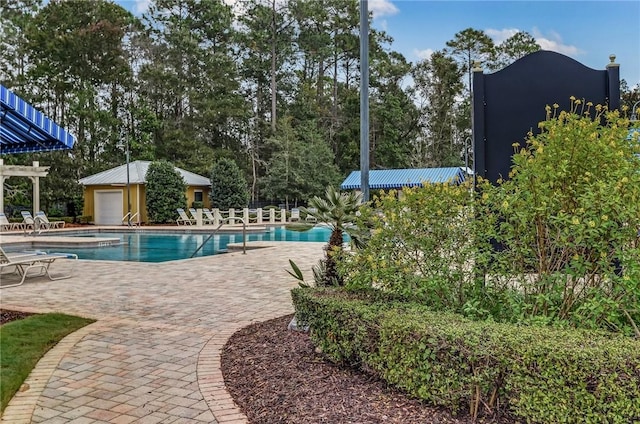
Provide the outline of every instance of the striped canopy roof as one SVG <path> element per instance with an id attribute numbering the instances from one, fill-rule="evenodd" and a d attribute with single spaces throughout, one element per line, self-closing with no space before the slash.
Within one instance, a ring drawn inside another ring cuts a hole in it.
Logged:
<path id="1" fill-rule="evenodd" d="M 449 182 L 457 184 L 465 180 L 465 174 L 462 168 L 458 167 L 448 167 L 444 168 L 429 168 L 407 169 L 371 170 L 369 173 L 369 189 L 399 189 L 403 187 L 407 187 L 422 186 L 423 183 L 444 183 Z M 343 182 L 340 187 L 343 190 L 357 189 L 360 190 L 361 179 L 361 175 L 360 171 L 353 171 Z"/>
<path id="2" fill-rule="evenodd" d="M 64 129 L 5 87 L 0 84 L 0 154 L 33 152 L 71 149 L 75 142 L 74 137 Z"/>

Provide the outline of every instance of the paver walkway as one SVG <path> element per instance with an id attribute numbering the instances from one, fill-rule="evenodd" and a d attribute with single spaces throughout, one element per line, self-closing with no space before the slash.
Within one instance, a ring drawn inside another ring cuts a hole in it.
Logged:
<path id="1" fill-rule="evenodd" d="M 244 423 L 247 419 L 236 407 L 225 388 L 220 369 L 220 350 L 230 335 L 252 322 L 267 320 L 293 312 L 289 290 L 297 284 L 285 271 L 289 266 L 288 260 L 292 258 L 311 279 L 310 269 L 322 256 L 323 243 L 278 242 L 271 247 L 208 257 L 155 264 L 126 262 L 78 261 L 73 278 L 52 282 L 44 278 L 31 278 L 22 286 L 0 290 L 0 303 L 3 308 L 37 312 L 61 312 L 93 318 L 99 320 L 69 336 L 42 359 L 27 381 L 31 388 L 14 396 L 2 418 L 2 422 L 21 423 Z M 62 270 L 70 261 L 57 261 L 51 269 Z"/>

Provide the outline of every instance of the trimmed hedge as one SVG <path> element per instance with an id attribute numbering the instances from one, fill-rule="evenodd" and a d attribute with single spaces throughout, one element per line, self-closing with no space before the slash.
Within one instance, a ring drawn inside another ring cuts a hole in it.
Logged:
<path id="1" fill-rule="evenodd" d="M 372 298 L 364 299 L 359 295 L 331 289 L 295 288 L 292 293 L 298 323 L 311 326 L 311 339 L 331 360 L 356 365 L 432 404 L 443 406 L 456 413 L 466 409 L 472 416 L 496 414 L 533 423 L 627 423 L 640 421 L 640 341 L 609 333 L 471 321 L 455 314 L 431 311 L 420 305 Z"/>

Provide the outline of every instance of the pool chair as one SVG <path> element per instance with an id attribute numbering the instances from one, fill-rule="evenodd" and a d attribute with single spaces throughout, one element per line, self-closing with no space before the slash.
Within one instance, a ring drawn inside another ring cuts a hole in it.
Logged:
<path id="1" fill-rule="evenodd" d="M 71 278 L 73 269 L 67 274 L 55 276 L 50 273 L 50 267 L 57 259 L 78 259 L 77 255 L 68 253 L 49 253 L 36 251 L 30 252 L 23 252 L 7 254 L 0 246 L 0 274 L 2 283 L 6 283 L 7 279 L 5 276 L 12 274 L 17 276 L 21 281 L 11 284 L 0 284 L 0 288 L 8 288 L 22 285 L 27 277 L 47 276 L 52 281 Z"/>
<path id="2" fill-rule="evenodd" d="M 0 212 L 0 231 L 4 231 L 17 230 L 22 229 L 23 224 L 21 223 L 11 223 L 3 212 Z"/>
<path id="3" fill-rule="evenodd" d="M 291 211 L 290 222 L 296 221 L 300 221 L 300 210 L 297 208 L 292 208 Z"/>
<path id="4" fill-rule="evenodd" d="M 214 215 L 214 213 L 207 208 L 203 208 L 203 213 L 206 218 L 205 222 L 212 224 L 214 224 L 217 222 L 221 222 L 223 218 L 219 217 L 217 221 Z"/>
<path id="5" fill-rule="evenodd" d="M 177 225 L 191 225 L 195 224 L 195 219 L 190 218 L 182 208 L 178 208 L 177 211 L 179 215 L 179 217 L 176 221 Z"/>
<path id="6" fill-rule="evenodd" d="M 317 218 L 313 215 L 317 213 L 317 209 L 315 208 L 309 208 L 307 209 L 306 210 L 307 214 L 305 218 L 305 221 L 308 222 L 317 223 Z"/>
<path id="7" fill-rule="evenodd" d="M 202 217 L 202 223 L 205 224 L 213 224 L 214 220 L 209 218 L 205 213 L 203 208 Z M 194 208 L 189 208 L 190 215 L 194 218 L 194 222 L 197 223 L 197 210 Z"/>
<path id="8" fill-rule="evenodd" d="M 46 215 L 43 211 L 37 211 L 34 219 L 39 220 L 50 228 L 64 228 L 65 222 L 66 221 L 50 221 Z"/>
<path id="9" fill-rule="evenodd" d="M 40 222 L 36 222 L 35 220 L 29 211 L 21 211 L 21 214 L 23 218 L 22 226 L 23 224 L 23 230 L 30 230 L 35 231 L 37 227 L 39 231 L 40 230 L 39 226 Z"/>

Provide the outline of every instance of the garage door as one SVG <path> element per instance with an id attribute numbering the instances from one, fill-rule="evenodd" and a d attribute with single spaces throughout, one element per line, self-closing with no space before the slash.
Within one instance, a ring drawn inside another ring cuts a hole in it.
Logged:
<path id="1" fill-rule="evenodd" d="M 122 225 L 123 209 L 123 192 L 119 190 L 117 191 L 97 191 L 94 193 L 95 207 L 95 211 L 94 223 L 97 225 Z"/>

